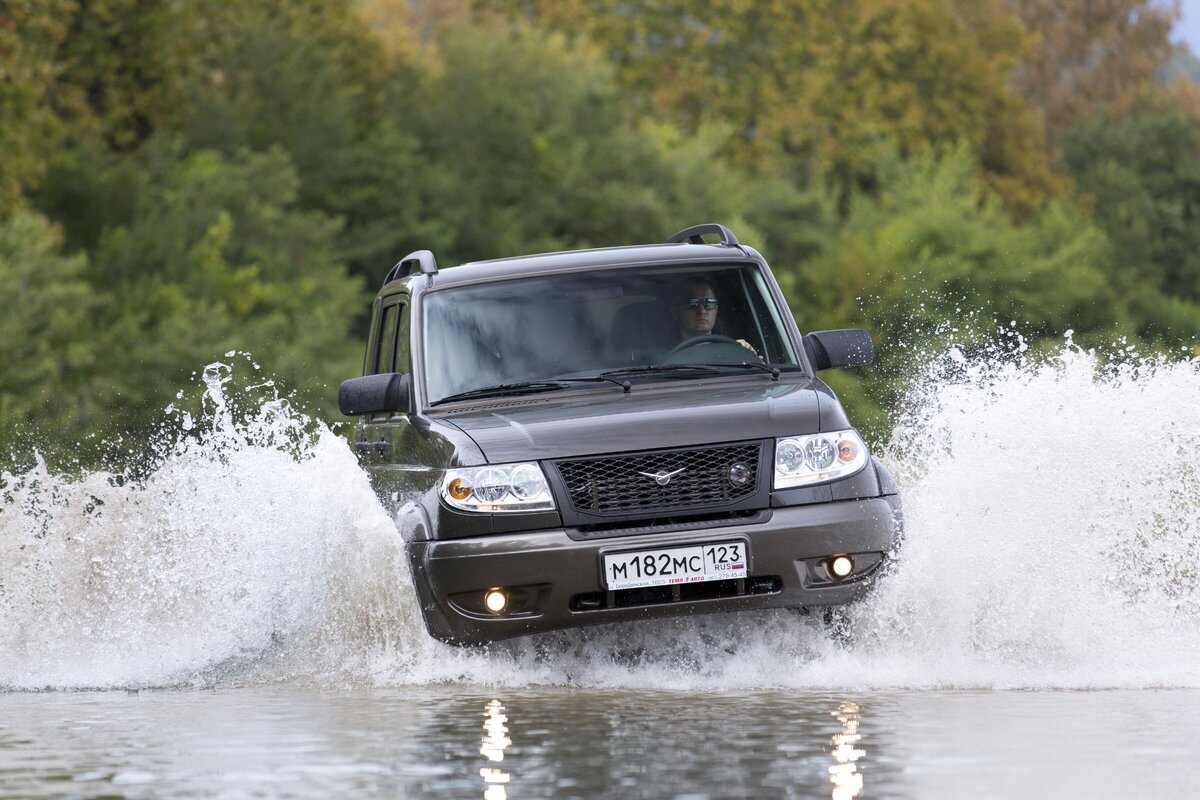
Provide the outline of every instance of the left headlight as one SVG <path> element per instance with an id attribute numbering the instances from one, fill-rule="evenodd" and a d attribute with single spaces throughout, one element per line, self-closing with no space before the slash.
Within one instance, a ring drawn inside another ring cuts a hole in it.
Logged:
<path id="1" fill-rule="evenodd" d="M 829 481 L 848 476 L 860 470 L 867 462 L 869 454 L 865 444 L 854 429 L 835 432 L 782 438 L 776 439 L 773 489 L 791 488 Z"/>
<path id="2" fill-rule="evenodd" d="M 505 513 L 556 510 L 554 500 L 541 467 L 533 461 L 513 464 L 448 469 L 442 481 L 440 493 L 443 500 L 452 507 L 469 512 Z"/>

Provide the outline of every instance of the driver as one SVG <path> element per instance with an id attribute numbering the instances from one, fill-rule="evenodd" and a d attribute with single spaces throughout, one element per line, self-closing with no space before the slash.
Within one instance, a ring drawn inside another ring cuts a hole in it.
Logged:
<path id="1" fill-rule="evenodd" d="M 716 321 L 718 301 L 711 283 L 704 277 L 689 277 L 679 282 L 674 295 L 674 301 L 671 307 L 671 316 L 676 324 L 681 342 L 700 336 L 711 335 Z"/>
<path id="2" fill-rule="evenodd" d="M 671 308 L 671 316 L 676 325 L 681 343 L 697 337 L 712 335 L 716 321 L 719 302 L 712 284 L 707 278 L 696 276 L 683 279 L 676 286 L 673 294 L 674 298 Z M 736 341 L 757 356 L 757 353 L 749 343 L 742 339 Z"/>

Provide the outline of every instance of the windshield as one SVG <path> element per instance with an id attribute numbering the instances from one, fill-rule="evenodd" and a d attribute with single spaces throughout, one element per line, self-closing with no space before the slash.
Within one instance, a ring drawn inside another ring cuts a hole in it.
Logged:
<path id="1" fill-rule="evenodd" d="M 425 378 L 429 403 L 464 393 L 498 387 L 544 390 L 554 380 L 593 378 L 606 374 L 634 380 L 674 376 L 695 377 L 698 371 L 670 368 L 677 365 L 710 365 L 714 375 L 737 369 L 754 371 L 751 366 L 798 369 L 798 360 L 760 270 L 754 265 L 727 265 L 692 267 L 625 268 L 519 279 L 433 291 L 423 301 Z"/>

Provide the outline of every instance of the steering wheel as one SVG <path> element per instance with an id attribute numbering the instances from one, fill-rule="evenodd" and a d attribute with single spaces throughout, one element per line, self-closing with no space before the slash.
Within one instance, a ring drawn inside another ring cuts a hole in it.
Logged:
<path id="1" fill-rule="evenodd" d="M 730 344 L 740 348 L 743 346 L 736 340 L 727 336 L 716 334 L 708 334 L 689 339 L 680 343 L 676 346 L 667 354 L 667 359 L 686 349 L 703 344 L 712 343 Z"/>

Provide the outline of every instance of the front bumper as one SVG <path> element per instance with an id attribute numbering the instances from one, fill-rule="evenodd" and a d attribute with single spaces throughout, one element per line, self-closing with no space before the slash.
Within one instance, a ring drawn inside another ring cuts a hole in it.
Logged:
<path id="1" fill-rule="evenodd" d="M 636 619 L 761 608 L 826 606 L 848 603 L 862 596 L 900 536 L 899 497 L 894 496 L 776 508 L 759 514 L 752 523 L 617 536 L 584 541 L 573 538 L 563 529 L 446 540 L 416 541 L 406 544 L 414 579 L 428 630 L 436 639 L 461 644 L 474 644 L 557 629 Z M 692 584 L 688 594 L 634 590 L 606 593 L 600 569 L 604 552 L 651 549 L 735 540 L 745 541 L 749 552 L 748 576 L 745 580 Z M 504 614 L 491 614 L 482 605 L 483 594 L 492 587 L 512 587 L 520 601 Z M 834 554 L 852 554 L 856 570 L 844 580 L 832 581 L 821 565 Z"/>

